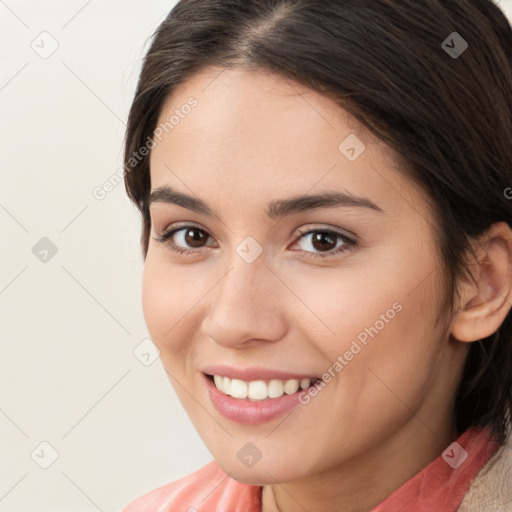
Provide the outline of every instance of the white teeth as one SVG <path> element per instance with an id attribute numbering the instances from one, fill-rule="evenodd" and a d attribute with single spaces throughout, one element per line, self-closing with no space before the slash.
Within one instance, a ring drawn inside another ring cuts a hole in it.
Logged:
<path id="1" fill-rule="evenodd" d="M 234 378 L 231 382 L 230 391 L 230 395 L 235 398 L 243 399 L 247 398 L 248 394 L 248 386 L 246 382 Z"/>
<path id="2" fill-rule="evenodd" d="M 304 390 L 310 387 L 311 381 L 311 379 L 307 378 L 300 380 L 300 386 L 302 390 Z"/>
<path id="3" fill-rule="evenodd" d="M 229 395 L 231 394 L 231 379 L 230 379 L 227 377 L 223 377 L 223 382 L 222 387 L 221 389 L 225 391 L 223 392 Z"/>
<path id="4" fill-rule="evenodd" d="M 222 391 L 223 389 L 223 387 L 224 377 L 216 375 L 214 377 L 214 382 L 217 388 L 218 389 Z"/>
<path id="5" fill-rule="evenodd" d="M 253 400 L 261 400 L 266 399 L 268 395 L 268 391 L 267 386 L 265 382 L 260 380 L 261 381 L 253 381 L 249 382 L 248 389 L 248 397 Z"/>
<path id="6" fill-rule="evenodd" d="M 311 379 L 307 378 L 301 380 L 291 379 L 285 381 L 277 379 L 270 380 L 268 383 L 263 380 L 259 380 L 247 382 L 237 379 L 232 379 L 214 374 L 213 378 L 215 385 L 220 391 L 235 398 L 242 399 L 248 399 L 254 401 L 259 401 L 268 398 L 278 398 L 286 394 L 291 394 L 295 393 L 300 389 L 304 390 L 310 387 Z"/>
<path id="7" fill-rule="evenodd" d="M 267 393 L 269 398 L 277 398 L 282 396 L 284 392 L 283 385 L 282 381 L 278 380 L 271 380 L 269 383 Z"/>
<path id="8" fill-rule="evenodd" d="M 286 381 L 284 385 L 284 392 L 287 394 L 292 394 L 298 391 L 299 387 L 299 381 L 296 379 L 291 379 L 287 381 Z"/>

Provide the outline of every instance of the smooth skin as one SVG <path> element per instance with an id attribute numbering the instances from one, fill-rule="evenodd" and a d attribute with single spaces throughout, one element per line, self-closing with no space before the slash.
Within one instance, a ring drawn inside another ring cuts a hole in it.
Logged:
<path id="1" fill-rule="evenodd" d="M 270 72 L 257 70 L 205 68 L 180 85 L 166 101 L 158 123 L 163 123 L 192 96 L 199 102 L 151 151 L 151 190 L 166 186 L 204 201 L 216 215 L 210 216 L 164 201 L 154 201 L 150 208 L 152 226 L 143 279 L 143 311 L 150 335 L 160 350 L 162 362 L 181 401 L 202 439 L 225 472 L 241 482 L 263 486 L 263 512 L 359 512 L 368 511 L 438 456 L 459 435 L 453 423 L 454 397 L 470 342 L 494 333 L 510 310 L 512 283 L 512 234 L 507 224 L 496 224 L 481 247 L 479 261 L 472 266 L 477 282 L 459 282 L 460 300 L 456 299 L 455 313 L 437 322 L 446 283 L 433 234 L 434 216 L 428 196 L 398 170 L 401 158 L 331 100 Z M 201 370 L 214 363 L 239 367 L 263 367 L 320 376 L 342 355 L 361 332 L 372 326 L 397 302 L 403 307 L 309 404 L 296 406 L 289 415 L 258 425 L 242 425 L 220 415 L 209 400 Z M 370 200 L 381 210 L 351 205 L 315 208 L 271 219 L 266 214 L 268 202 L 323 192 L 341 192 Z M 364 143 L 365 151 L 352 162 L 338 148 L 351 133 Z M 235 250 L 249 236 L 264 250 L 252 263 L 247 263 Z M 250 441 L 263 456 L 251 469 L 238 460 L 237 452 Z M 183 229 L 162 243 L 157 236 L 178 222 L 177 228 L 193 225 L 197 230 Z M 185 254 L 173 251 L 173 245 L 192 252 Z M 325 229 L 339 233 L 347 238 L 325 234 Z"/>

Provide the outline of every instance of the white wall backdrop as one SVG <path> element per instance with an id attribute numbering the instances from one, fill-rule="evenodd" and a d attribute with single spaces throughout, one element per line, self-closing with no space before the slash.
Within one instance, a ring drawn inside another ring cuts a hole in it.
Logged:
<path id="1" fill-rule="evenodd" d="M 116 512 L 145 492 L 197 469 L 212 459 L 179 404 L 158 358 L 148 366 L 145 348 L 135 349 L 148 336 L 143 320 L 140 296 L 142 260 L 139 242 L 139 216 L 126 197 L 122 182 L 100 201 L 92 193 L 121 167 L 124 129 L 147 40 L 176 2 L 172 0 L 0 0 L 0 460 L 0 512 Z M 512 0 L 501 0 L 500 5 L 512 18 Z"/>

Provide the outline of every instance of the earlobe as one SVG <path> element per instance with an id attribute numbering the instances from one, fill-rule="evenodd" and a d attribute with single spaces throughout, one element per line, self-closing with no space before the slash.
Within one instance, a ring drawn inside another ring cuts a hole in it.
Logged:
<path id="1" fill-rule="evenodd" d="M 495 223 L 480 239 L 476 252 L 478 260 L 472 265 L 474 280 L 467 281 L 459 285 L 459 291 L 460 301 L 458 311 L 454 316 L 451 326 L 451 335 L 460 342 L 470 342 L 485 338 L 496 332 L 512 308 L 512 230 L 505 222 Z"/>

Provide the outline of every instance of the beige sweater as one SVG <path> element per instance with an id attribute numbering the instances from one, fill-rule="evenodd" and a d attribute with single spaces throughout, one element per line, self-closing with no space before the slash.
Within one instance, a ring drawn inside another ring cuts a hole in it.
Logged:
<path id="1" fill-rule="evenodd" d="M 481 470 L 473 482 L 457 512 L 512 512 L 512 435 L 508 444 L 498 450 L 498 451 Z"/>

